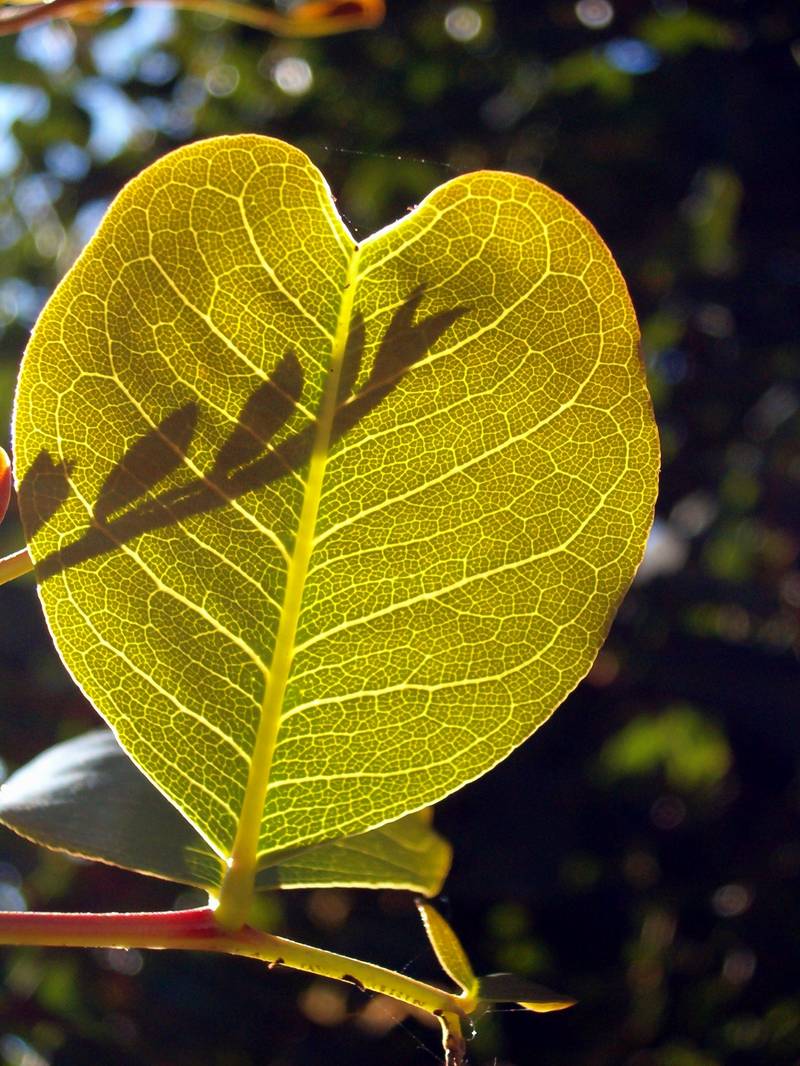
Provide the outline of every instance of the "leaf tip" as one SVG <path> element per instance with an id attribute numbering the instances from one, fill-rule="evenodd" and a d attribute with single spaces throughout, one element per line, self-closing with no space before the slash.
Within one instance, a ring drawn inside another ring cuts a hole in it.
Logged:
<path id="1" fill-rule="evenodd" d="M 544 999 L 530 1002 L 524 1001 L 519 1001 L 519 1006 L 536 1013 L 548 1013 L 563 1010 L 574 1006 L 579 1002 L 575 999 L 568 997 L 559 996 L 554 993 L 552 999 Z"/>

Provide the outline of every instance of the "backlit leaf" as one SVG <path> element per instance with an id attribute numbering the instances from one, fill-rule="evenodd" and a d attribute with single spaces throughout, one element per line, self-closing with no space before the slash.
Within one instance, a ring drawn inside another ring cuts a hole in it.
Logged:
<path id="1" fill-rule="evenodd" d="M 255 886 L 260 890 L 272 888 L 346 887 L 407 889 L 431 896 L 440 891 L 450 867 L 451 847 L 432 827 L 430 809 L 425 809 L 365 833 L 304 848 L 276 859 L 258 871 Z"/>
<path id="2" fill-rule="evenodd" d="M 463 991 L 471 995 L 475 989 L 478 982 L 467 956 L 458 938 L 452 928 L 432 905 L 418 900 L 417 905 L 430 943 L 442 968 Z"/>
<path id="3" fill-rule="evenodd" d="M 594 229 L 561 197 L 529 178 L 491 171 L 465 175 L 442 185 L 402 220 L 356 245 L 337 214 L 324 179 L 301 152 L 269 138 L 241 136 L 196 143 L 163 158 L 127 186 L 39 319 L 23 363 L 16 403 L 15 448 L 21 507 L 50 628 L 67 666 L 139 765 L 188 818 L 220 859 L 248 869 L 299 846 L 356 834 L 429 804 L 491 768 L 541 724 L 588 670 L 641 557 L 656 491 L 657 443 L 637 348 L 638 332 L 623 281 Z M 145 442 L 159 438 L 151 477 L 137 465 Z M 97 505 L 110 493 L 117 509 Z"/>
<path id="4" fill-rule="evenodd" d="M 56 745 L 13 774 L 0 789 L 0 822 L 29 839 L 55 849 L 181 882 L 215 893 L 221 884 L 225 866 L 205 841 L 126 755 L 105 728 Z M 450 847 L 432 828 L 430 811 L 421 811 L 362 835 L 316 845 L 274 859 L 257 874 L 257 889 L 343 886 L 406 889 L 431 895 L 439 891 L 450 865 Z"/>

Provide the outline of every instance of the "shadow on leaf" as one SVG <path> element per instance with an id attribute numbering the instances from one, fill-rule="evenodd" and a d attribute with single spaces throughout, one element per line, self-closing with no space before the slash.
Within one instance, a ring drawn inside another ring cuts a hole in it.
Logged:
<path id="1" fill-rule="evenodd" d="M 41 582 L 73 566 L 112 551 L 145 533 L 179 524 L 189 518 L 214 511 L 305 466 L 311 455 L 318 424 L 313 418 L 296 433 L 273 446 L 272 441 L 296 409 L 303 387 L 303 371 L 295 353 L 287 351 L 268 379 L 257 386 L 244 405 L 232 432 L 222 441 L 212 465 L 202 476 L 153 496 L 158 485 L 186 462 L 200 411 L 196 402 L 187 403 L 135 441 L 106 478 L 95 502 L 89 527 L 79 538 L 36 563 L 37 578 Z M 413 320 L 424 295 L 424 287 L 416 288 L 395 312 L 381 342 L 367 380 L 355 391 L 364 353 L 365 327 L 360 312 L 353 316 L 344 356 L 329 446 L 346 434 L 396 388 L 410 369 L 423 358 L 441 336 L 467 309 L 459 307 L 434 314 L 416 324 Z M 70 495 L 74 460 L 52 458 L 47 451 L 40 452 L 19 485 L 19 507 L 28 541 L 49 520 Z"/>

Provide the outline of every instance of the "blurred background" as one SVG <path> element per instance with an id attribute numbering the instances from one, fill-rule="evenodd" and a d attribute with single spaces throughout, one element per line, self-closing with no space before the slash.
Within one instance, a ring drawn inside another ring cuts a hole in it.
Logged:
<path id="1" fill-rule="evenodd" d="M 281 40 L 214 19 L 157 8 L 118 13 L 94 26 L 51 23 L 0 40 L 0 442 L 6 445 L 16 368 L 34 317 L 124 182 L 159 155 L 193 139 L 224 132 L 259 131 L 294 141 L 321 166 L 356 237 L 394 220 L 444 179 L 487 166 L 539 176 L 573 201 L 605 237 L 628 280 L 643 328 L 644 352 L 665 454 L 661 496 L 645 564 L 587 681 L 531 740 L 495 772 L 439 805 L 436 824 L 454 843 L 456 859 L 441 906 L 464 939 L 479 972 L 513 969 L 578 997 L 578 1008 L 544 1017 L 504 1008 L 480 1018 L 471 1047 L 472 1066 L 757 1066 L 800 1063 L 800 733 L 797 727 L 800 576 L 800 13 L 795 2 L 686 3 L 679 0 L 542 0 L 536 3 L 388 0 L 388 18 L 379 29 L 313 41 Z M 305 1066 L 412 1065 L 441 1060 L 437 1033 L 379 997 L 241 960 L 164 953 L 4 950 L 0 972 L 0 1062 L 9 1066 Z M 32 583 L 23 579 L 3 589 L 0 634 L 0 750 L 6 773 L 54 742 L 93 727 L 96 719 L 51 649 Z M 274 930 L 433 978 L 437 973 L 405 893 L 300 892 L 264 902 Z M 177 887 L 45 853 L 1 830 L 0 908 L 133 910 L 174 906 Z M 12 514 L 2 526 L 2 553 L 22 543 Z"/>

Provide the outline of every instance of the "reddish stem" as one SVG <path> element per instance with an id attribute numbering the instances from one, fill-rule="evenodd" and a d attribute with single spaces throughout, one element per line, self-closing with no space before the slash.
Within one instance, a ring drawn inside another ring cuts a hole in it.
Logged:
<path id="1" fill-rule="evenodd" d="M 246 926 L 232 932 L 223 930 L 209 907 L 190 910 L 144 913 L 114 913 L 0 912 L 0 944 L 60 947 L 177 949 L 226 953 L 259 959 L 273 966 L 282 964 L 292 968 L 347 982 L 361 989 L 376 991 L 425 1010 L 440 1018 L 445 1036 L 448 1066 L 463 1066 L 463 1042 L 460 1035 L 460 1018 L 475 1007 L 476 1000 L 446 992 L 442 989 L 375 965 L 295 942 Z"/>
<path id="2" fill-rule="evenodd" d="M 110 946 L 163 948 L 195 945 L 202 949 L 202 942 L 219 937 L 220 931 L 209 907 L 190 910 L 140 913 L 104 913 L 94 914 L 47 912 L 0 912 L 0 942 L 49 946 Z"/>

